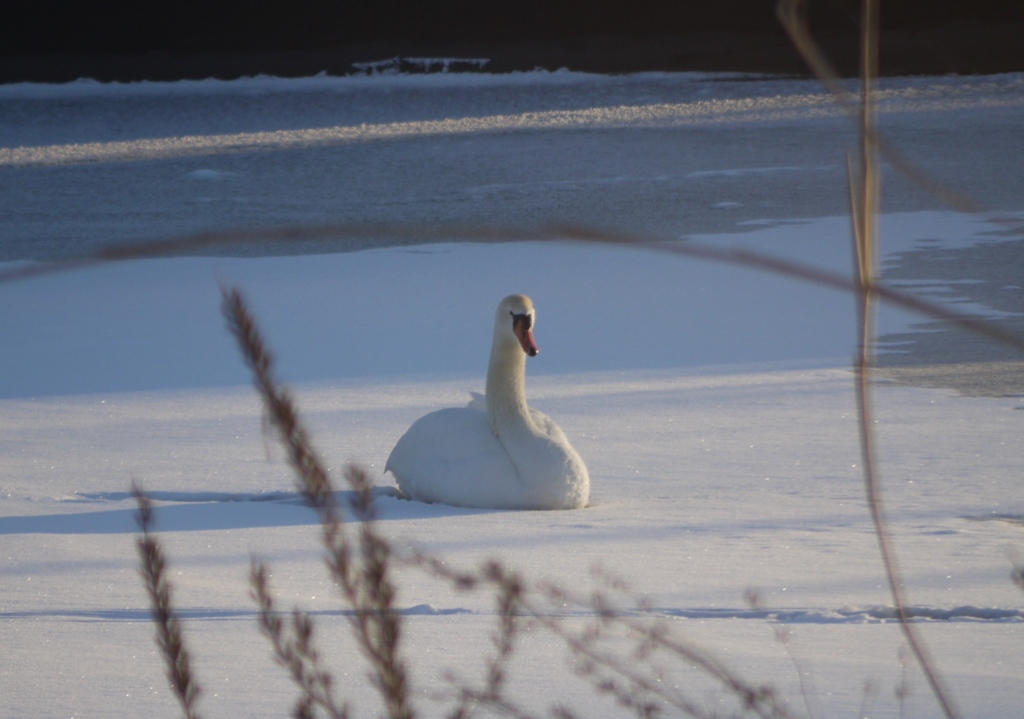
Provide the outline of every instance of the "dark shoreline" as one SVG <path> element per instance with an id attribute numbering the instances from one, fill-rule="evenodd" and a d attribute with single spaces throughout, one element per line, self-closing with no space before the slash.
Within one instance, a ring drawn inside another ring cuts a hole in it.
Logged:
<path id="1" fill-rule="evenodd" d="M 483 72 L 499 73 L 560 68 L 604 74 L 621 74 L 648 71 L 738 72 L 804 76 L 808 74 L 802 59 L 782 32 L 713 31 L 699 34 L 637 37 L 603 36 L 574 37 L 556 41 L 476 43 L 471 42 L 443 43 L 385 42 L 350 44 L 328 49 L 301 51 L 290 50 L 251 52 L 57 52 L 0 56 L 0 82 L 66 83 L 85 77 L 103 82 L 160 81 L 213 78 L 228 79 L 250 76 L 308 77 L 323 73 L 339 77 L 359 72 L 354 64 L 385 60 L 394 57 L 487 58 Z M 1024 22 L 997 24 L 966 21 L 918 31 L 884 30 L 881 41 L 881 73 L 888 76 L 908 75 L 983 74 L 1024 71 Z M 858 40 L 854 32 L 823 34 L 818 38 L 841 74 L 857 75 Z"/>

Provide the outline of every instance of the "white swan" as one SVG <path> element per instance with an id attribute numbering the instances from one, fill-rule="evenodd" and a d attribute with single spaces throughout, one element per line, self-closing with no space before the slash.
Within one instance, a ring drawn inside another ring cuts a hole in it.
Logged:
<path id="1" fill-rule="evenodd" d="M 525 392 L 526 355 L 535 356 L 539 352 L 532 333 L 536 313 L 531 300 L 522 294 L 507 297 L 498 305 L 486 385 L 486 398 L 476 394 L 468 406 L 439 410 L 418 419 L 396 443 L 387 461 L 384 472 L 391 471 L 404 495 L 411 499 L 466 507 L 511 509 L 574 509 L 586 506 L 589 496 L 589 478 L 586 466 L 558 426 L 545 415 L 528 407 Z"/>

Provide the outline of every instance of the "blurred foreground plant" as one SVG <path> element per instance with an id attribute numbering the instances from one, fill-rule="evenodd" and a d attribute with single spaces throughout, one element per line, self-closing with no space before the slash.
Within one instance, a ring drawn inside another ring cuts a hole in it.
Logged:
<path id="1" fill-rule="evenodd" d="M 150 601 L 150 607 L 157 633 L 156 642 L 165 663 L 167 679 L 175 696 L 182 708 L 185 719 L 201 719 L 196 707 L 201 691 L 191 669 L 191 658 L 186 646 L 183 631 L 172 602 L 172 587 L 167 575 L 167 562 L 161 545 L 152 534 L 154 519 L 152 504 L 137 483 L 133 483 L 132 492 L 137 501 L 138 509 L 136 516 L 142 535 L 136 541 L 140 559 L 140 570 Z"/>

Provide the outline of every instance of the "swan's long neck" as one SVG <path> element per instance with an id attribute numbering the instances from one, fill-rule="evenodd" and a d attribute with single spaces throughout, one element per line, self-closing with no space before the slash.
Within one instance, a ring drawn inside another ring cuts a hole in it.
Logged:
<path id="1" fill-rule="evenodd" d="M 536 431 L 530 416 L 525 393 L 525 373 L 526 355 L 514 340 L 496 334 L 492 348 L 486 383 L 486 399 L 491 426 L 500 439 L 504 440 L 523 433 L 534 434 Z"/>

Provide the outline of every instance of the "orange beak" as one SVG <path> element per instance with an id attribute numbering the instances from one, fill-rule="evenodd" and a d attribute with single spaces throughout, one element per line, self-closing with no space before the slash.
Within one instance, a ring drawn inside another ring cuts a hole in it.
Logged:
<path id="1" fill-rule="evenodd" d="M 532 334 L 531 323 L 531 319 L 529 315 L 516 315 L 514 318 L 514 332 L 523 350 L 528 356 L 533 357 L 539 353 L 539 349 Z"/>

